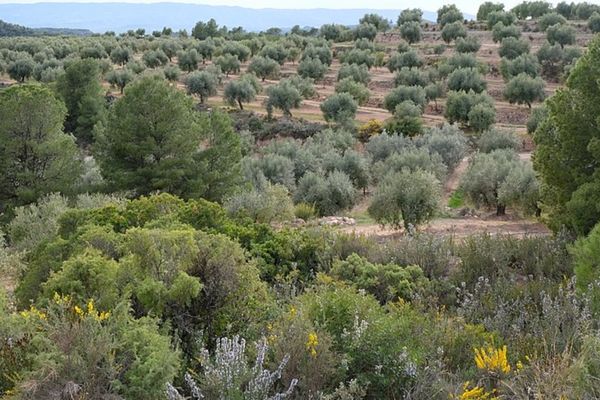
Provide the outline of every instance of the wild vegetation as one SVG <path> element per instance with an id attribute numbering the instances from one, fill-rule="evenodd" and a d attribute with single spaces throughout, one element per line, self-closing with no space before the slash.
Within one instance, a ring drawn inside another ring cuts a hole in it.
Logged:
<path id="1" fill-rule="evenodd" d="M 600 80 L 600 7 L 586 3 L 553 5 L 535 0 L 508 10 L 500 3 L 482 3 L 475 21 L 466 21 L 456 5 L 443 5 L 436 21 L 423 21 L 421 9 L 404 9 L 395 22 L 367 13 L 354 28 L 337 25 L 256 33 L 219 26 L 215 20 L 201 21 L 189 31 L 135 31 L 79 37 L 33 36 L 16 28 L 0 40 L 0 293 L 0 397 L 8 399 L 217 399 L 221 400 L 334 399 L 600 399 L 600 325 L 600 209 L 599 150 Z"/>

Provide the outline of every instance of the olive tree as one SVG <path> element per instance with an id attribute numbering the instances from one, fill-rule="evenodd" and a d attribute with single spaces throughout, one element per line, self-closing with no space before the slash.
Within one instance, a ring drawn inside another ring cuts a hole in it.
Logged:
<path id="1" fill-rule="evenodd" d="M 256 56 L 252 58 L 252 59 L 248 68 L 248 72 L 254 73 L 258 77 L 264 82 L 266 78 L 275 79 L 279 74 L 279 70 L 280 68 L 278 63 L 270 58 L 260 56 Z"/>
<path id="2" fill-rule="evenodd" d="M 327 70 L 327 65 L 323 64 L 320 59 L 316 58 L 310 59 L 305 59 L 299 63 L 297 71 L 300 76 L 306 78 L 310 78 L 316 80 L 320 80 L 324 77 Z"/>
<path id="3" fill-rule="evenodd" d="M 396 85 L 417 86 L 426 87 L 429 83 L 431 79 L 428 73 L 418 68 L 412 68 L 404 67 L 397 71 L 394 80 Z"/>
<path id="4" fill-rule="evenodd" d="M 392 54 L 389 59 L 387 65 L 387 66 L 391 73 L 401 69 L 404 67 L 412 68 L 415 67 L 419 67 L 423 65 L 423 60 L 420 58 L 415 50 L 411 50 L 401 53 L 397 52 Z"/>
<path id="5" fill-rule="evenodd" d="M 524 73 L 534 78 L 538 76 L 541 72 L 541 67 L 536 57 L 531 54 L 523 54 L 512 60 L 502 58 L 500 66 L 500 71 L 505 81 L 508 80 L 522 73 Z"/>
<path id="6" fill-rule="evenodd" d="M 366 14 L 359 20 L 359 24 L 368 23 L 374 25 L 378 31 L 387 31 L 390 27 L 390 21 L 379 15 L 371 13 L 372 14 Z"/>
<path id="7" fill-rule="evenodd" d="M 340 171 L 334 171 L 326 176 L 317 173 L 311 172 L 306 173 L 300 180 L 294 198 L 296 203 L 300 203 L 313 204 L 317 211 L 321 215 L 333 215 L 341 211 L 350 209 L 356 203 L 357 197 L 357 191 L 348 175 Z"/>
<path id="8" fill-rule="evenodd" d="M 444 180 L 447 172 L 447 168 L 440 155 L 434 152 L 430 152 L 426 147 L 409 147 L 396 153 L 392 154 L 384 160 L 374 163 L 372 168 L 375 182 L 378 182 L 384 179 L 387 174 L 407 170 L 411 172 L 415 172 L 419 170 L 429 172 L 435 176 L 441 182 Z"/>
<path id="9" fill-rule="evenodd" d="M 271 44 L 263 47 L 259 53 L 262 56 L 277 61 L 279 65 L 284 65 L 285 61 L 288 56 L 288 51 L 280 44 Z"/>
<path id="10" fill-rule="evenodd" d="M 510 80 L 507 84 L 503 93 L 505 99 L 506 99 L 512 104 L 516 103 L 519 104 L 527 104 L 530 109 L 531 105 L 534 101 L 540 101 L 545 98 L 544 85 L 544 81 L 538 77 L 534 78 L 525 73 L 521 73 Z"/>
<path id="11" fill-rule="evenodd" d="M 429 128 L 423 135 L 418 137 L 416 142 L 418 146 L 427 149 L 429 153 L 439 155 L 449 171 L 453 171 L 463 159 L 467 153 L 468 148 L 467 139 L 464 133 L 455 125 L 444 124 L 440 127 Z"/>
<path id="12" fill-rule="evenodd" d="M 478 38 L 474 36 L 468 36 L 464 38 L 460 37 L 456 40 L 455 45 L 456 51 L 460 53 L 473 53 L 477 52 L 480 48 L 481 44 Z"/>
<path id="13" fill-rule="evenodd" d="M 320 108 L 323 113 L 324 119 L 328 122 L 334 122 L 338 124 L 346 124 L 354 119 L 358 106 L 357 102 L 354 99 L 349 93 L 336 93 L 327 98 L 320 106 Z"/>
<path id="14" fill-rule="evenodd" d="M 546 31 L 547 39 L 550 44 L 559 44 L 563 49 L 565 45 L 572 45 L 576 43 L 576 31 L 574 27 L 567 25 L 563 25 L 557 24 L 549 27 Z"/>
<path id="15" fill-rule="evenodd" d="M 495 150 L 502 149 L 507 149 L 516 151 L 520 149 L 521 145 L 519 138 L 512 131 L 492 128 L 483 132 L 477 142 L 477 146 L 480 151 L 484 153 L 489 153 Z"/>
<path id="16" fill-rule="evenodd" d="M 498 216 L 504 215 L 507 206 L 527 203 L 531 209 L 531 203 L 536 203 L 537 199 L 538 185 L 536 181 L 530 164 L 520 160 L 514 150 L 500 149 L 487 153 L 480 153 L 475 155 L 460 182 L 460 187 L 470 201 L 476 205 L 495 208 Z"/>
<path id="17" fill-rule="evenodd" d="M 419 22 L 414 21 L 410 21 L 402 24 L 399 28 L 401 37 L 406 40 L 410 44 L 415 43 L 420 41 L 422 36 L 422 30 Z"/>
<path id="18" fill-rule="evenodd" d="M 408 22 L 421 22 L 422 17 L 423 13 L 421 9 L 416 8 L 414 9 L 406 9 L 402 10 L 399 16 L 397 21 L 397 25 L 400 26 Z"/>
<path id="19" fill-rule="evenodd" d="M 121 65 L 125 65 L 128 61 L 129 62 L 132 57 L 132 51 L 127 47 L 116 47 L 116 48 L 112 50 L 110 54 L 110 58 L 113 63 Z"/>
<path id="20" fill-rule="evenodd" d="M 495 117 L 494 101 L 487 94 L 483 93 L 478 94 L 473 92 L 462 92 L 450 91 L 446 102 L 445 117 L 451 123 L 458 122 L 471 127 L 478 131 L 483 131 L 493 124 Z"/>
<path id="21" fill-rule="evenodd" d="M 546 31 L 550 27 L 558 24 L 561 25 L 566 24 L 567 21 L 565 17 L 555 12 L 554 12 L 543 15 L 538 22 L 538 26 L 541 31 Z"/>
<path id="22" fill-rule="evenodd" d="M 338 71 L 337 80 L 340 81 L 346 78 L 351 78 L 353 81 L 362 83 L 366 85 L 369 82 L 370 78 L 368 69 L 366 65 L 352 64 L 343 64 Z"/>
<path id="23" fill-rule="evenodd" d="M 492 29 L 496 24 L 500 22 L 507 26 L 512 25 L 516 20 L 516 16 L 512 12 L 508 12 L 499 10 L 493 11 L 488 14 L 487 19 L 487 24 L 489 29 Z"/>
<path id="24" fill-rule="evenodd" d="M 223 73 L 227 76 L 231 73 L 236 74 L 240 72 L 241 65 L 240 61 L 236 55 L 228 54 L 228 53 L 220 56 L 213 60 L 213 64 L 219 67 Z"/>
<path id="25" fill-rule="evenodd" d="M 506 58 L 511 60 L 516 58 L 524 54 L 528 54 L 530 50 L 530 46 L 529 43 L 523 40 L 512 37 L 508 37 L 501 40 L 501 44 L 498 50 L 500 57 Z"/>
<path id="26" fill-rule="evenodd" d="M 359 105 L 364 105 L 368 100 L 370 96 L 369 89 L 364 85 L 362 83 L 356 82 L 351 78 L 346 78 L 341 80 L 336 84 L 335 89 L 335 93 L 346 93 L 350 94 Z"/>
<path id="27" fill-rule="evenodd" d="M 515 25 L 511 25 L 505 26 L 502 22 L 498 22 L 492 29 L 492 37 L 494 42 L 501 42 L 505 38 L 509 37 L 513 37 L 517 39 L 521 37 L 521 30 Z"/>
<path id="28" fill-rule="evenodd" d="M 179 67 L 175 65 L 170 65 L 166 67 L 165 67 L 163 71 L 165 77 L 168 81 L 173 82 L 174 82 L 178 81 L 181 74 L 181 71 Z"/>
<path id="29" fill-rule="evenodd" d="M 479 6 L 478 11 L 476 15 L 477 21 L 488 21 L 488 16 L 491 12 L 498 11 L 504 11 L 504 4 L 500 3 L 494 3 L 490 1 L 486 1 Z"/>
<path id="30" fill-rule="evenodd" d="M 468 35 L 466 29 L 461 21 L 455 21 L 457 22 L 450 23 L 444 26 L 441 34 L 442 38 L 446 43 L 450 43 L 450 42 L 459 38 L 464 38 Z"/>
<path id="31" fill-rule="evenodd" d="M 159 50 L 149 50 L 143 54 L 142 59 L 145 65 L 149 68 L 156 68 L 163 65 L 166 65 L 168 61 L 168 57 L 166 55 L 162 50 L 158 49 Z"/>
<path id="32" fill-rule="evenodd" d="M 106 77 L 107 81 L 113 86 L 119 88 L 121 94 L 123 94 L 124 89 L 126 85 L 133 81 L 134 77 L 134 73 L 126 69 L 121 69 L 119 70 L 114 70 L 108 73 Z"/>
<path id="33" fill-rule="evenodd" d="M 361 23 L 355 28 L 354 33 L 354 38 L 356 39 L 365 38 L 371 41 L 373 41 L 377 35 L 378 30 L 376 26 L 372 24 L 368 23 Z"/>
<path id="34" fill-rule="evenodd" d="M 600 31 L 600 13 L 598 12 L 594 12 L 590 17 L 588 20 L 588 28 L 594 33 L 599 33 Z"/>
<path id="35" fill-rule="evenodd" d="M 214 74 L 207 71 L 194 71 L 185 80 L 186 87 L 189 94 L 197 95 L 200 99 L 200 103 L 204 103 L 207 97 L 213 96 L 217 94 L 218 80 Z"/>
<path id="36" fill-rule="evenodd" d="M 291 117 L 291 109 L 299 107 L 302 101 L 302 96 L 300 91 L 290 82 L 282 82 L 279 83 L 268 88 L 267 93 L 268 97 L 266 103 L 267 112 L 271 118 L 274 107 L 275 108 L 279 109 L 283 112 L 284 116 Z"/>
<path id="37" fill-rule="evenodd" d="M 426 98 L 425 91 L 422 87 L 416 86 L 400 86 L 390 91 L 385 97 L 384 100 L 384 108 L 390 112 L 394 113 L 396 106 L 404 101 L 409 100 L 411 101 L 422 109 L 426 106 L 427 102 Z"/>
<path id="38" fill-rule="evenodd" d="M 441 185 L 435 176 L 429 172 L 418 170 L 412 172 L 406 169 L 399 172 L 391 173 L 386 176 L 378 186 L 368 210 L 369 215 L 382 225 L 390 225 L 395 228 L 402 226 L 409 232 L 413 226 L 417 226 L 431 219 L 437 211 L 441 192 Z"/>
<path id="39" fill-rule="evenodd" d="M 239 106 L 240 110 L 243 110 L 243 102 L 250 102 L 254 100 L 256 96 L 256 94 L 260 92 L 261 86 L 254 75 L 247 74 L 242 76 L 238 79 L 227 83 L 224 88 L 224 98 L 228 104 Z"/>
<path id="40" fill-rule="evenodd" d="M 457 8 L 455 4 L 451 4 L 449 5 L 445 5 L 438 9 L 437 14 L 437 23 L 443 27 L 450 23 L 459 22 L 463 22 L 463 15 L 461 11 Z"/>
<path id="41" fill-rule="evenodd" d="M 345 52 L 340 58 L 343 63 L 352 64 L 365 65 L 369 69 L 373 67 L 376 61 L 374 53 L 370 50 L 367 49 L 363 50 L 355 48 Z"/>
<path id="42" fill-rule="evenodd" d="M 486 83 L 485 81 L 477 69 L 473 68 L 459 68 L 452 72 L 447 79 L 447 85 L 449 90 L 458 91 L 481 93 L 486 89 Z"/>
<path id="43" fill-rule="evenodd" d="M 189 72 L 195 71 L 198 67 L 198 63 L 202 60 L 202 58 L 197 51 L 197 50 L 193 48 L 185 51 L 181 51 L 177 53 L 177 59 L 179 67 L 183 70 Z"/>

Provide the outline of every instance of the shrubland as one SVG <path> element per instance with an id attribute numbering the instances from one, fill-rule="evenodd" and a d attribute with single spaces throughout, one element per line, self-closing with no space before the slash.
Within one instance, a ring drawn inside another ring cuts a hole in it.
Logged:
<path id="1" fill-rule="evenodd" d="M 10 87 L 0 89 L 0 212 L 0 397 L 11 399 L 385 399 L 597 398 L 600 355 L 598 329 L 599 189 L 597 185 L 599 41 L 580 38 L 582 28 L 595 31 L 600 10 L 590 3 L 551 5 L 533 0 L 509 9 L 498 3 L 484 2 L 477 13 L 478 22 L 467 22 L 455 4 L 441 6 L 435 25 L 422 20 L 422 10 L 406 9 L 393 22 L 367 13 L 354 28 L 333 24 L 315 28 L 272 29 L 259 33 L 219 26 L 215 20 L 201 21 L 188 33 L 165 29 L 147 35 L 143 29 L 118 35 L 9 37 L 0 39 L 0 72 Z M 444 204 L 460 198 L 460 210 L 481 222 L 539 219 L 553 230 L 538 236 L 476 233 L 459 236 L 429 232 L 428 225 L 460 216 Z M 327 224 L 327 217 L 350 217 L 393 233 L 389 236 L 367 236 Z M 522 117 L 516 124 L 506 123 L 506 107 Z M 484 52 L 497 61 L 491 66 L 481 58 Z M 386 37 L 403 38 L 388 47 Z M 526 147 L 535 147 L 530 163 Z"/>

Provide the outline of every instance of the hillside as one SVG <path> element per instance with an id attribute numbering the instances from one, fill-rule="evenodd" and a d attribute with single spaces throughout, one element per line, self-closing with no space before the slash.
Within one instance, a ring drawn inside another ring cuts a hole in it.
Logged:
<path id="1" fill-rule="evenodd" d="M 254 33 L 202 15 L 183 33 L 164 18 L 152 31 L 142 28 L 83 36 L 36 35 L 0 38 L 0 399 L 19 400 L 600 400 L 600 29 L 600 5 L 534 2 L 506 10 L 502 4 L 483 2 L 475 20 L 466 20 L 456 5 L 440 4 L 435 23 L 424 19 L 421 9 L 404 9 L 393 19 L 370 13 L 345 25 L 330 23 L 314 28 L 271 29 Z M 250 15 L 269 25 L 281 25 L 266 10 Z M 9 32 L 30 34 L 26 27 L 10 26 Z M 116 14 L 111 19 L 127 23 L 137 19 Z"/>

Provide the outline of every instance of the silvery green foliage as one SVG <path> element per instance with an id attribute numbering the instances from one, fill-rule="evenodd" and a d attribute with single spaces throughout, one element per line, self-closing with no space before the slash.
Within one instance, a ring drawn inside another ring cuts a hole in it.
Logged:
<path id="1" fill-rule="evenodd" d="M 464 284 L 457 289 L 459 301 L 458 314 L 464 317 L 469 323 L 482 323 L 489 332 L 498 332 L 503 337 L 517 337 L 542 340 L 546 346 L 561 348 L 585 336 L 590 328 L 591 318 L 589 298 L 576 292 L 574 278 L 559 288 L 556 293 L 550 293 L 543 290 L 537 293 L 524 292 L 517 296 L 507 296 L 510 287 L 514 287 L 516 283 L 510 280 L 493 284 L 486 278 L 480 277 L 474 288 L 470 291 Z"/>
<path id="2" fill-rule="evenodd" d="M 202 399 L 206 398 L 224 400 L 238 399 L 249 400 L 282 400 L 290 397 L 298 383 L 298 379 L 293 379 L 285 392 L 272 394 L 275 383 L 281 378 L 282 372 L 290 359 L 287 354 L 274 371 L 270 371 L 264 367 L 265 358 L 268 350 L 267 342 L 264 338 L 256 344 L 257 355 L 253 365 L 250 364 L 246 354 L 246 340 L 236 335 L 231 339 L 225 337 L 217 340 L 216 347 L 212 356 L 207 349 L 203 349 L 199 358 L 203 366 L 203 370 L 199 375 L 198 380 L 194 379 L 190 374 L 186 374 L 184 379 L 192 399 Z M 167 399 L 172 400 L 178 400 L 183 399 L 177 390 L 171 385 L 167 385 Z"/>
<path id="3" fill-rule="evenodd" d="M 442 157 L 444 163 L 450 172 L 454 170 L 466 155 L 468 150 L 467 139 L 463 132 L 455 125 L 444 124 L 443 126 L 429 129 L 425 134 L 416 139 L 417 146 L 426 148 L 431 154 L 435 153 Z"/>
<path id="4" fill-rule="evenodd" d="M 68 203 L 67 198 L 59 194 L 50 194 L 40 199 L 38 202 L 25 206 L 15 208 L 15 216 L 8 226 L 8 232 L 12 247 L 18 251 L 31 251 L 45 240 L 52 238 L 58 231 L 59 225 L 58 220 L 68 209 Z"/>
<path id="5" fill-rule="evenodd" d="M 181 395 L 179 393 L 175 387 L 171 384 L 167 382 L 166 389 L 166 396 L 167 400 L 185 400 L 185 398 Z"/>
<path id="6" fill-rule="evenodd" d="M 4 279 L 6 281 L 16 280 L 22 273 L 26 266 L 24 262 L 24 254 L 15 250 L 10 248 L 6 242 L 6 240 L 4 232 L 0 231 L 0 274 Z"/>
<path id="7" fill-rule="evenodd" d="M 322 396 L 320 400 L 359 400 L 363 399 L 366 395 L 366 389 L 360 385 L 356 379 L 354 379 L 347 383 L 341 382 L 338 388 L 331 394 Z"/>

